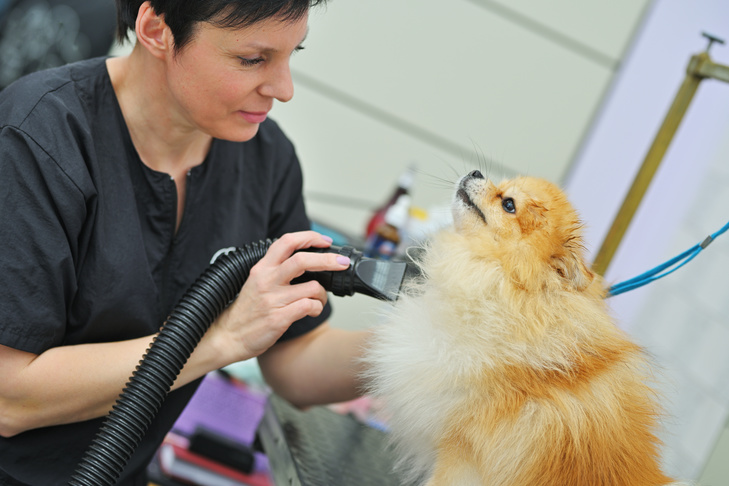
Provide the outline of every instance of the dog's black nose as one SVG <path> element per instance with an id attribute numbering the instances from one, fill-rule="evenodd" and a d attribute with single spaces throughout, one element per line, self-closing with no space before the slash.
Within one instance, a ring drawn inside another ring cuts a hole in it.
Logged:
<path id="1" fill-rule="evenodd" d="M 468 174 L 469 176 L 470 177 L 475 178 L 484 179 L 484 177 L 482 173 L 478 170 L 474 170 Z"/>

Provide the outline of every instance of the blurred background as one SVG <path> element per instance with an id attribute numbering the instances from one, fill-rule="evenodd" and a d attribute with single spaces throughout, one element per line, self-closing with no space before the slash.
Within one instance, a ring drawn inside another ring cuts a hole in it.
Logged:
<path id="1" fill-rule="evenodd" d="M 596 253 L 684 77 L 690 57 L 708 48 L 702 31 L 729 40 L 729 3 L 725 0 L 615 0 L 608 2 L 517 0 L 370 0 L 363 2 L 331 0 L 327 6 L 312 11 L 306 49 L 291 59 L 296 95 L 290 103 L 276 105 L 271 115 L 295 143 L 304 169 L 306 198 L 312 220 L 354 240 L 361 239 L 372 213 L 391 196 L 403 171 L 415 166 L 415 178 L 410 193 L 420 236 L 450 223 L 448 206 L 455 180 L 475 167 L 494 179 L 522 174 L 544 177 L 563 186 L 585 221 L 587 246 L 591 258 Z M 609 299 L 618 324 L 649 350 L 659 369 L 657 377 L 668 414 L 660 434 L 665 444 L 663 459 L 668 473 L 708 485 L 729 485 L 729 275 L 729 240 L 719 239 L 687 267 L 649 286 Z M 729 84 L 710 79 L 703 81 L 605 277 L 613 283 L 633 277 L 695 245 L 729 221 Z M 0 89 L 21 73 L 108 52 L 123 54 L 130 46 L 111 46 L 115 10 L 111 0 L 80 1 L 0 0 Z M 361 328 L 376 324 L 379 303 L 363 296 L 335 300 L 334 326 Z M 729 46 L 716 43 L 709 52 L 714 62 L 729 65 Z"/>

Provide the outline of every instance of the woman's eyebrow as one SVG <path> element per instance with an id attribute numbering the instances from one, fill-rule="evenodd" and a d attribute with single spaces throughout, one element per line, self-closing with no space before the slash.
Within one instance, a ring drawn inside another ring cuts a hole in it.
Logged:
<path id="1" fill-rule="evenodd" d="M 254 41 L 246 45 L 246 47 L 250 48 L 264 52 L 270 52 L 275 53 L 280 52 L 278 48 L 270 46 L 270 45 L 257 42 Z M 307 37 L 309 32 L 308 27 L 307 32 L 295 48 L 295 50 L 302 48 L 302 45 L 305 41 Z"/>

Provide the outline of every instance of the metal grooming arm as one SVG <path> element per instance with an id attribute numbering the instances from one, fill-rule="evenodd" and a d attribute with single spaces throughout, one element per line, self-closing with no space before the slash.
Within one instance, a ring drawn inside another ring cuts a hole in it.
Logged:
<path id="1" fill-rule="evenodd" d="M 685 79 L 680 87 L 648 152 L 599 250 L 593 263 L 593 270 L 599 274 L 604 275 L 632 220 L 676 132 L 701 81 L 708 78 L 715 79 L 729 83 L 729 66 L 714 63 L 709 56 L 709 50 L 714 42 L 724 44 L 723 40 L 703 32 L 709 42 L 705 51 L 691 57 L 687 67 Z"/>

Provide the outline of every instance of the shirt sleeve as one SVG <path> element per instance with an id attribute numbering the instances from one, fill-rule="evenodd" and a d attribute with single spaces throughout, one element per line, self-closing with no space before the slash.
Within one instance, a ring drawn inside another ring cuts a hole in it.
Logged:
<path id="1" fill-rule="evenodd" d="M 3 180 L 0 187 L 0 286 L 3 290 L 0 299 L 0 344 L 38 354 L 51 347 L 62 344 L 65 331 L 67 308 L 77 288 L 74 261 L 78 251 L 74 244 L 74 236 L 83 223 L 85 211 L 84 199 L 80 191 L 53 158 L 26 133 L 14 127 L 3 127 L 0 131 L 0 172 Z"/>

